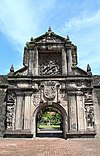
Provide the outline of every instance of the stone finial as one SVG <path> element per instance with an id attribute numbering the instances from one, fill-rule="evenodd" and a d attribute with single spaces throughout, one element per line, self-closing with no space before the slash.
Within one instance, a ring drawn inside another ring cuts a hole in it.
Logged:
<path id="1" fill-rule="evenodd" d="M 70 42 L 70 38 L 67 34 L 67 42 Z"/>
<path id="2" fill-rule="evenodd" d="M 31 37 L 30 41 L 32 41 L 30 42 L 34 41 L 33 37 Z"/>
<path id="3" fill-rule="evenodd" d="M 52 31 L 51 27 L 49 27 L 48 30 L 49 33 L 53 32 Z"/>
<path id="4" fill-rule="evenodd" d="M 12 76 L 14 73 L 14 69 L 13 64 L 10 69 L 10 73 L 9 71 L 8 76 Z"/>
<path id="5" fill-rule="evenodd" d="M 91 68 L 89 64 L 87 66 L 87 72 L 91 71 Z"/>
<path id="6" fill-rule="evenodd" d="M 29 43 L 30 42 L 26 42 L 26 47 L 28 47 Z"/>
<path id="7" fill-rule="evenodd" d="M 87 71 L 88 75 L 92 75 L 91 68 L 89 64 L 87 66 Z"/>
<path id="8" fill-rule="evenodd" d="M 10 69 L 10 72 L 13 73 L 14 72 L 14 68 L 13 63 Z"/>

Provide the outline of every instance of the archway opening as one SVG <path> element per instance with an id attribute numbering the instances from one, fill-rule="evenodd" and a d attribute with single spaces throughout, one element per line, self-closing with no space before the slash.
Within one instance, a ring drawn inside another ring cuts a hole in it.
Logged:
<path id="1" fill-rule="evenodd" d="M 36 136 L 39 137 L 64 137 L 65 123 L 64 124 L 65 120 L 64 122 L 65 118 L 64 120 L 64 114 L 62 114 L 62 112 L 57 108 L 53 106 L 46 106 L 44 107 L 38 111 L 37 115 L 36 116 Z"/>

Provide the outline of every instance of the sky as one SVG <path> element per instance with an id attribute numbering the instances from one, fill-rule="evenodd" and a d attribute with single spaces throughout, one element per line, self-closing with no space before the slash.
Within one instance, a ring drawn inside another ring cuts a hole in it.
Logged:
<path id="1" fill-rule="evenodd" d="M 0 3 L 0 75 L 5 75 L 9 73 L 10 68 L 13 63 L 15 71 L 23 67 L 23 54 L 25 45 L 28 40 L 29 42 L 31 37 L 35 38 L 43 34 L 47 31 L 49 26 L 51 26 L 53 32 L 57 34 L 66 38 L 69 34 L 71 42 L 77 46 L 78 60 L 78 66 L 84 70 L 86 70 L 88 64 L 90 64 L 92 71 L 94 75 L 100 74 L 100 0 L 16 0 L 2 0 Z"/>

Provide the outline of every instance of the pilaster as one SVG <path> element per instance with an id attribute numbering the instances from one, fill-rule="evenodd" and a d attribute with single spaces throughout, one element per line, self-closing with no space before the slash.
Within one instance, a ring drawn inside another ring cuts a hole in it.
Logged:
<path id="1" fill-rule="evenodd" d="M 23 96 L 21 95 L 17 95 L 16 100 L 16 118 L 15 129 L 22 130 L 22 124 L 23 126 L 22 119 L 22 114 L 23 100 Z"/>
<path id="2" fill-rule="evenodd" d="M 62 75 L 67 75 L 67 63 L 66 52 L 63 48 L 62 50 Z"/>
<path id="3" fill-rule="evenodd" d="M 25 104 L 24 117 L 24 130 L 30 130 L 30 123 L 31 109 L 31 99 L 30 95 L 25 95 Z"/>
<path id="4" fill-rule="evenodd" d="M 78 94 L 77 97 L 77 109 L 78 113 L 77 111 L 78 115 L 77 113 L 78 117 L 78 131 L 84 131 L 85 129 L 85 113 L 84 104 L 84 100 L 83 96 Z"/>
<path id="5" fill-rule="evenodd" d="M 71 48 L 69 49 L 67 49 L 67 54 L 68 58 L 67 56 L 68 60 L 68 73 L 69 75 L 72 71 L 72 59 Z"/>
<path id="6" fill-rule="evenodd" d="M 29 52 L 29 74 L 34 75 L 34 76 L 38 75 L 38 51 L 35 47 L 35 49 L 30 49 Z"/>

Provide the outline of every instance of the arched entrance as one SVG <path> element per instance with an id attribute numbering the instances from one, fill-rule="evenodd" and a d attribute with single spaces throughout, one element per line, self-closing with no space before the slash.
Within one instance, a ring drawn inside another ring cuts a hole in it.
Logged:
<path id="1" fill-rule="evenodd" d="M 68 130 L 68 121 L 67 114 L 64 108 L 60 105 L 56 103 L 52 103 L 52 105 L 48 105 L 48 103 L 44 103 L 42 104 L 41 104 L 38 106 L 33 114 L 32 127 L 32 129 L 33 137 L 37 137 L 39 136 L 43 137 L 41 136 L 46 137 L 46 136 L 49 137 L 47 136 L 52 137 L 61 137 L 66 138 L 66 134 Z M 45 133 L 45 129 L 43 133 L 43 130 L 41 134 L 41 130 L 39 133 L 38 121 L 40 120 L 38 120 L 40 112 L 43 111 L 45 112 L 45 110 L 48 111 L 46 110 L 50 110 L 50 109 L 57 113 L 61 118 L 61 122 L 60 122 L 57 130 L 52 130 L 52 132 L 47 130 L 47 128 Z"/>

